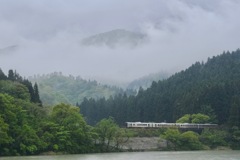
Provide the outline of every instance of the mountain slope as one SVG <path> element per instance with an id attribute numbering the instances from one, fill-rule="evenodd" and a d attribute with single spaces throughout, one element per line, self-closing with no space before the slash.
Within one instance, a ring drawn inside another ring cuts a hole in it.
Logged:
<path id="1" fill-rule="evenodd" d="M 82 40 L 82 44 L 86 46 L 106 46 L 112 48 L 118 47 L 120 46 L 135 47 L 138 45 L 142 44 L 146 39 L 146 35 L 141 34 L 141 33 L 132 32 L 125 30 L 121 29 L 118 29 L 102 33 L 85 38 Z"/>
<path id="2" fill-rule="evenodd" d="M 99 99 L 104 97 L 107 98 L 111 96 L 112 95 L 123 93 L 124 92 L 120 89 L 116 87 L 110 87 L 105 85 L 101 85 L 99 84 L 95 81 L 87 81 L 79 77 L 67 76 L 65 76 L 60 73 L 53 73 L 48 75 L 35 77 L 36 78 L 31 78 L 30 80 L 34 82 L 37 82 L 39 85 L 40 96 L 43 102 L 43 104 L 52 105 L 57 104 L 62 102 L 65 103 L 69 103 L 74 105 L 78 102 L 82 102 L 84 98 L 88 98 Z"/>
<path id="3" fill-rule="evenodd" d="M 139 90 L 138 95 L 129 97 L 125 96 L 119 96 L 114 99 L 94 101 L 92 100 L 86 100 L 80 105 L 82 114 L 86 117 L 89 123 L 92 124 L 102 118 L 112 116 L 119 124 L 124 125 L 124 123 L 128 121 L 163 122 L 175 122 L 177 119 L 186 114 L 202 113 L 211 116 L 214 122 L 218 122 L 220 124 L 231 124 L 235 122 L 240 122 L 240 51 L 239 49 L 233 53 L 228 52 L 223 54 L 209 59 L 206 63 L 197 62 L 187 69 L 176 74 L 167 79 L 156 82 L 153 82 L 152 86 L 146 90 Z M 240 125 L 239 123 L 235 125 Z"/>
<path id="4" fill-rule="evenodd" d="M 129 89 L 138 90 L 141 86 L 144 89 L 146 89 L 150 87 L 153 81 L 157 81 L 161 80 L 166 79 L 169 77 L 169 73 L 163 72 L 158 72 L 160 73 L 151 74 L 135 80 L 128 84 L 127 88 Z"/>

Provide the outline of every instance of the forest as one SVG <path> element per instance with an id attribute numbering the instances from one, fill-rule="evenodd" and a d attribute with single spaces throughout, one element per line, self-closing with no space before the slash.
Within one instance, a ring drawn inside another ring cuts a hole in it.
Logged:
<path id="1" fill-rule="evenodd" d="M 80 110 L 78 107 L 67 104 L 60 103 L 60 104 L 53 106 L 44 106 L 41 101 L 39 95 L 38 86 L 35 82 L 34 86 L 28 79 L 24 79 L 15 71 L 9 70 L 7 77 L 0 68 L 0 156 L 34 155 L 46 152 L 53 152 L 63 154 L 68 153 L 83 153 L 96 152 L 117 151 L 119 146 L 109 146 L 110 142 L 118 145 L 122 140 L 121 137 L 126 137 L 127 135 L 111 118 L 102 120 L 94 127 L 88 125 L 81 114 L 79 114 Z"/>
<path id="2" fill-rule="evenodd" d="M 128 96 L 125 94 L 121 94 L 113 96 L 108 99 L 103 98 L 98 100 L 84 98 L 86 99 L 80 104 L 81 112 L 89 124 L 94 125 L 100 120 L 107 117 L 112 116 L 120 126 L 124 126 L 126 122 L 136 121 L 147 122 L 174 122 L 185 114 L 192 114 L 201 113 L 210 116 L 213 120 L 212 122 L 222 125 L 236 126 L 240 127 L 240 65 L 240 49 L 232 52 L 225 52 L 220 55 L 208 58 L 207 62 L 197 62 L 185 70 L 179 72 L 164 80 L 161 80 L 157 82 L 153 82 L 150 88 L 144 90 L 140 88 L 136 96 Z"/>
<path id="3" fill-rule="evenodd" d="M 50 106 L 45 106 L 42 102 L 37 82 L 33 84 L 28 80 L 21 77 L 17 72 L 10 69 L 7 76 L 0 68 L 0 156 L 24 155 L 41 154 L 47 152 L 53 152 L 62 154 L 71 153 L 82 153 L 122 151 L 120 146 L 128 138 L 134 136 L 159 136 L 169 141 L 171 145 L 166 149 L 175 150 L 189 150 L 210 149 L 219 146 L 227 146 L 233 149 L 240 149 L 240 60 L 240 49 L 233 52 L 225 52 L 221 55 L 210 58 L 205 62 L 197 62 L 185 70 L 175 74 L 164 80 L 152 83 L 151 87 L 145 90 L 140 88 L 136 95 L 129 95 L 125 93 L 107 98 L 101 98 L 97 99 L 85 97 L 83 101 L 75 106 L 65 103 L 61 103 Z M 170 122 L 193 123 L 204 122 L 199 120 L 209 123 L 215 123 L 219 124 L 219 130 L 204 130 L 200 133 L 189 131 L 183 132 L 175 128 L 156 130 L 131 130 L 125 128 L 125 122 L 135 121 L 150 122 Z"/>

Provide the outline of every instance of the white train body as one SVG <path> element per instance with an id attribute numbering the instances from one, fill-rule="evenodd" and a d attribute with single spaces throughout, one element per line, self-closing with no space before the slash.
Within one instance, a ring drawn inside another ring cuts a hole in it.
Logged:
<path id="1" fill-rule="evenodd" d="M 126 122 L 127 124 L 127 128 L 194 128 L 198 129 L 209 128 L 215 128 L 219 125 L 215 124 L 202 124 L 186 123 L 162 123 L 146 122 Z"/>

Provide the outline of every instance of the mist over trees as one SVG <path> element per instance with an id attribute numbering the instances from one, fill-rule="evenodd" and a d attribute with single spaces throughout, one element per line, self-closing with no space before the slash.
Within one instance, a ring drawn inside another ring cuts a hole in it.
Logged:
<path id="1" fill-rule="evenodd" d="M 109 116 L 113 116 L 119 125 L 124 126 L 126 121 L 158 122 L 174 122 L 185 114 L 196 114 L 200 113 L 205 114 L 211 118 L 213 122 L 221 124 L 227 124 L 240 127 L 238 123 L 239 121 L 239 104 L 238 100 L 240 97 L 240 69 L 240 51 L 239 49 L 231 53 L 229 52 L 224 52 L 223 54 L 209 58 L 206 63 L 201 62 L 197 62 L 185 70 L 175 74 L 167 79 L 152 83 L 151 87 L 146 90 L 140 88 L 136 96 L 129 96 L 122 94 L 107 99 L 103 98 L 99 100 L 90 99 L 86 99 L 80 104 L 81 112 L 86 118 L 87 122 L 90 124 L 94 124 L 100 120 Z"/>
<path id="2" fill-rule="evenodd" d="M 208 59 L 206 63 L 197 62 L 185 70 L 175 74 L 167 79 L 152 83 L 151 87 L 145 90 L 140 88 L 137 95 L 120 94 L 106 98 L 95 99 L 91 98 L 84 98 L 83 103 L 78 103 L 77 107 L 69 104 L 62 103 L 47 107 L 43 105 L 40 97 L 39 88 L 37 83 L 32 84 L 29 80 L 22 78 L 15 70 L 10 70 L 6 76 L 0 68 L 0 149 L 0 155 L 29 155 L 52 151 L 62 153 L 79 153 L 100 152 L 119 151 L 121 145 L 125 140 L 132 133 L 128 133 L 120 127 L 125 126 L 125 122 L 130 121 L 155 122 L 168 122 L 197 123 L 217 123 L 222 127 L 218 130 L 212 130 L 204 129 L 201 134 L 190 131 L 184 132 L 174 129 L 169 129 L 161 131 L 160 135 L 174 145 L 169 145 L 170 149 L 183 150 L 196 150 L 208 148 L 214 148 L 220 145 L 225 146 L 229 146 L 234 149 L 239 149 L 240 107 L 240 69 L 240 49 L 233 52 L 224 52 L 223 54 Z M 151 135 L 149 131 L 144 131 L 146 135 Z"/>
<path id="3" fill-rule="evenodd" d="M 100 1 L 58 0 L 25 1 L 11 0 L 1 0 L 0 5 L 0 121 L 0 156 L 10 156 L 48 154 L 71 154 L 121 151 L 121 144 L 130 136 L 148 137 L 155 136 L 163 138 L 168 142 L 167 150 L 192 150 L 213 149 L 222 146 L 233 149 L 240 149 L 240 50 L 225 52 L 217 56 L 213 56 L 225 50 L 232 50 L 239 48 L 240 36 L 240 1 L 236 0 L 142 0 L 120 1 L 104 0 Z M 174 128 L 146 129 L 136 129 L 124 128 L 127 121 L 158 122 L 204 123 L 216 123 L 219 127 L 207 129 L 188 131 Z M 164 71 L 176 74 L 171 76 L 167 75 L 153 75 L 141 78 L 129 84 L 130 91 L 117 87 L 99 84 L 98 82 L 109 84 L 122 84 L 125 88 L 131 80 L 160 71 Z M 24 78 L 34 75 L 43 75 L 28 79 Z M 77 76 L 85 76 L 87 80 Z"/>
<path id="4" fill-rule="evenodd" d="M 71 75 L 67 76 L 64 75 L 60 72 L 55 72 L 50 74 L 44 75 L 31 77 L 30 80 L 33 82 L 37 82 L 39 85 L 38 90 L 40 90 L 40 95 L 42 102 L 46 105 L 55 105 L 61 103 L 68 103 L 74 105 L 78 102 L 79 103 L 81 103 L 84 99 L 85 98 L 92 98 L 96 100 L 104 97 L 108 99 L 111 96 L 113 96 L 117 94 L 123 94 L 124 90 L 118 87 L 105 85 L 101 84 L 94 80 L 86 80 L 80 77 L 81 76 L 75 77 Z M 137 94 L 132 90 L 128 90 L 126 92 L 128 95 L 133 94 Z"/>
<path id="5" fill-rule="evenodd" d="M 165 72 L 159 72 L 157 73 L 148 75 L 135 80 L 129 83 L 127 88 L 137 90 L 141 87 L 141 88 L 145 89 L 149 88 L 152 84 L 153 81 L 157 81 L 165 79 L 166 79 L 172 74 Z"/>

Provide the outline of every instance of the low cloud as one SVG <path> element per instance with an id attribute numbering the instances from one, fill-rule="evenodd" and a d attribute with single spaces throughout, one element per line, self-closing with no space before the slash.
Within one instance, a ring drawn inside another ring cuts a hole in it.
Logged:
<path id="1" fill-rule="evenodd" d="M 147 1 L 143 0 L 121 1 L 102 0 L 104 1 L 53 0 L 49 1 L 45 0 L 37 1 L 26 0 L 20 1 L 14 0 L 10 1 L 6 0 L 0 0 L 0 49 L 16 45 L 19 47 L 11 54 L 0 54 L 0 67 L 4 70 L 15 69 L 21 74 L 27 76 L 38 74 L 49 73 L 55 71 L 61 71 L 65 74 L 80 75 L 85 78 L 96 77 L 121 81 L 130 81 L 136 78 L 152 73 L 160 71 L 169 71 L 174 72 L 186 68 L 196 61 L 204 61 L 209 57 L 222 53 L 225 50 L 235 50 L 239 48 L 240 34 L 239 30 L 240 26 L 240 21 L 238 15 L 240 15 L 240 2 L 236 0 L 197 0 L 193 1 L 189 0 L 157 0 Z M 133 49 L 125 47 L 110 48 L 106 46 L 95 47 L 93 46 L 87 47 L 81 45 L 81 40 L 86 37 L 115 29 L 123 29 L 148 35 L 148 42 Z"/>

